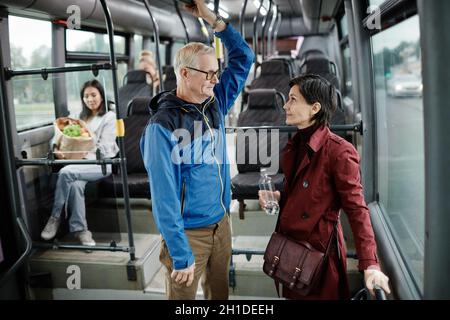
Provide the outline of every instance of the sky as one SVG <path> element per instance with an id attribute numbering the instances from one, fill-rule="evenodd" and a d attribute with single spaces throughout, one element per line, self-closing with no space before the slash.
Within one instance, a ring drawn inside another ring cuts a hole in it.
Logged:
<path id="1" fill-rule="evenodd" d="M 420 33 L 419 20 L 418 15 L 408 19 L 378 34 L 373 37 L 374 49 L 375 53 L 379 53 L 381 51 L 385 48 L 393 49 L 397 47 L 402 41 L 411 42 L 415 42 L 419 41 L 420 37 Z"/>
<path id="2" fill-rule="evenodd" d="M 9 16 L 10 41 L 12 46 L 18 47 L 22 48 L 22 52 L 29 63 L 31 56 L 31 54 L 35 49 L 44 44 L 51 48 L 51 23 L 48 21 L 36 20 L 13 16 Z M 70 33 L 70 40 L 71 44 L 67 47 L 69 49 L 75 48 L 81 43 L 87 40 L 90 36 L 93 38 L 90 33 L 77 30 L 73 30 L 75 31 Z M 105 41 L 107 42 L 107 36 L 105 35 Z"/>
<path id="3" fill-rule="evenodd" d="M 30 61 L 32 51 L 39 47 L 40 45 L 45 44 L 50 48 L 51 46 L 51 23 L 47 21 L 34 20 L 13 16 L 9 16 L 9 29 L 11 46 L 13 46 L 22 48 L 22 52 L 26 59 Z"/>

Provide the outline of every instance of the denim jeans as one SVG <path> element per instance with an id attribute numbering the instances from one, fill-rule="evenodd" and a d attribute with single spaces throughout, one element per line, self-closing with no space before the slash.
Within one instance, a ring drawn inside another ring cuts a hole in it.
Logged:
<path id="1" fill-rule="evenodd" d="M 70 232 L 74 232 L 87 230 L 86 212 L 85 203 L 85 187 L 87 183 L 98 180 L 111 174 L 111 166 L 107 166 L 107 173 L 104 177 L 102 173 L 101 166 L 97 165 L 68 165 L 59 171 L 57 183 L 56 185 L 55 196 L 52 212 L 52 216 L 56 218 L 60 217 L 63 208 L 64 206 L 66 217 L 70 211 L 69 226 Z"/>

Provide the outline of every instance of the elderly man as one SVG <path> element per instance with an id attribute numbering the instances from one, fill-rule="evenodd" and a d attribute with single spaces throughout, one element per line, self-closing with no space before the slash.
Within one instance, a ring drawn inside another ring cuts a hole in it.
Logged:
<path id="1" fill-rule="evenodd" d="M 152 212 L 162 236 L 160 260 L 167 269 L 166 276 L 166 293 L 169 299 L 195 299 L 199 279 L 203 276 L 202 285 L 206 299 L 228 299 L 228 271 L 231 254 L 231 235 L 228 212 L 230 201 L 230 176 L 225 141 L 224 118 L 242 89 L 254 59 L 254 54 L 239 34 L 229 25 L 207 8 L 203 0 L 196 0 L 194 5 L 185 7 L 194 15 L 202 18 L 211 25 L 217 35 L 224 43 L 228 51 L 228 66 L 221 75 L 214 49 L 201 43 L 190 43 L 179 50 L 176 55 L 174 65 L 177 81 L 177 87 L 174 91 L 161 93 L 152 100 L 151 107 L 155 113 L 145 131 L 141 140 L 141 152 L 149 177 L 152 200 Z"/>

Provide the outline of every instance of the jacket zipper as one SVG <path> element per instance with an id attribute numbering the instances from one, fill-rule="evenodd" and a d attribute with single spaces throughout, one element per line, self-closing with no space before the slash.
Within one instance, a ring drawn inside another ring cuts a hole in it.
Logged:
<path id="1" fill-rule="evenodd" d="M 215 101 L 215 100 L 214 96 L 203 108 L 202 112 L 199 111 L 196 106 L 197 111 L 201 113 L 210 133 L 211 138 L 212 150 L 212 154 L 217 166 L 218 170 L 219 179 L 221 190 L 220 199 L 221 205 L 224 211 L 224 213 L 226 213 L 225 204 L 224 206 L 223 199 L 223 195 L 224 191 L 223 180 L 221 175 L 220 166 L 215 154 L 215 144 L 213 132 L 209 124 L 209 121 L 204 112 L 205 112 L 206 108 L 209 107 L 210 104 Z"/>
<path id="2" fill-rule="evenodd" d="M 181 216 L 185 215 L 184 214 L 185 204 L 185 198 L 186 186 L 185 181 L 184 179 L 182 185 L 181 202 Z"/>

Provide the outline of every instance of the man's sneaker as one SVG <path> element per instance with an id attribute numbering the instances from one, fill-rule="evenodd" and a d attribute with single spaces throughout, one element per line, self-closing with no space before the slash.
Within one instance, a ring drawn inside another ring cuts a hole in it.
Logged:
<path id="1" fill-rule="evenodd" d="M 91 246 L 95 246 L 96 244 L 92 237 L 92 235 L 90 231 L 86 230 L 84 231 L 76 232 L 75 236 L 76 236 L 81 243 L 82 245 Z"/>
<path id="2" fill-rule="evenodd" d="M 45 240 L 50 240 L 55 237 L 55 236 L 60 224 L 60 219 L 55 217 L 51 216 L 48 221 L 44 229 L 41 233 L 41 238 Z"/>

